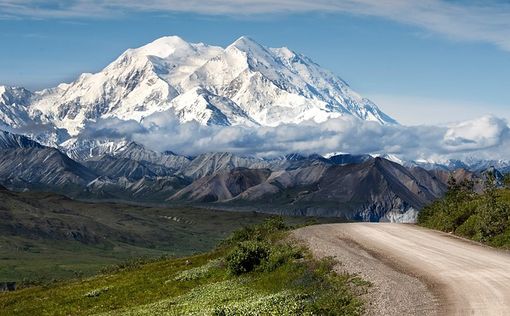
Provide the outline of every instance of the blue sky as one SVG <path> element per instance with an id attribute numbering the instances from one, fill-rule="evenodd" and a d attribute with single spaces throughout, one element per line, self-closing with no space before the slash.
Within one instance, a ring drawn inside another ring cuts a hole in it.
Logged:
<path id="1" fill-rule="evenodd" d="M 61 82 L 74 80 L 81 72 L 97 72 L 129 47 L 137 47 L 165 35 L 178 35 L 189 41 L 225 46 L 242 35 L 247 35 L 267 46 L 287 46 L 310 57 L 316 62 L 338 74 L 357 91 L 373 100 L 385 111 L 405 124 L 433 124 L 475 118 L 488 113 L 510 120 L 510 5 L 495 1 L 478 2 L 430 0 L 425 7 L 422 1 L 378 0 L 344 1 L 317 0 L 313 4 L 299 0 L 262 1 L 248 0 L 241 4 L 231 0 L 197 1 L 167 1 L 147 0 L 142 4 L 132 0 L 102 1 L 82 1 L 0 0 L 0 72 L 0 84 L 23 86 L 32 89 L 51 87 Z"/>

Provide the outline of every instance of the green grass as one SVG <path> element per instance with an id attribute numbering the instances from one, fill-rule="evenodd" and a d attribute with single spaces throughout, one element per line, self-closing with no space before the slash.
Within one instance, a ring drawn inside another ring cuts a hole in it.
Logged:
<path id="1" fill-rule="evenodd" d="M 0 281 L 14 281 L 24 283 L 32 283 L 49 282 L 53 280 L 93 275 L 106 265 L 116 264 L 136 257 L 186 256 L 210 250 L 234 230 L 246 225 L 257 224 L 268 216 L 251 212 L 241 213 L 210 210 L 187 207 L 151 207 L 118 203 L 89 203 L 72 200 L 55 194 L 31 192 L 24 193 L 0 191 Z"/>
<path id="2" fill-rule="evenodd" d="M 73 278 L 93 275 L 106 266 L 120 263 L 135 257 L 160 257 L 174 252 L 145 248 L 127 244 L 95 245 L 87 245 L 74 241 L 34 240 L 13 236 L 1 236 L 0 241 L 1 248 L 0 255 L 0 281 L 17 281 L 19 285 L 25 283 L 43 283 L 55 280 Z"/>
<path id="3" fill-rule="evenodd" d="M 104 266 L 119 263 L 137 257 L 185 256 L 210 250 L 235 229 L 262 221 L 267 215 L 248 213 L 225 212 L 188 208 L 146 208 L 113 204 L 91 204 L 95 208 L 85 209 L 91 205 L 72 201 L 69 210 L 65 215 L 47 210 L 38 215 L 41 221 L 59 219 L 72 231 L 85 228 L 97 241 L 83 241 L 57 236 L 49 236 L 43 233 L 31 235 L 3 231 L 0 224 L 0 281 L 14 281 L 47 282 L 56 279 L 72 278 L 78 275 L 90 276 L 96 273 Z M 13 217 L 13 225 L 23 224 L 30 225 L 30 218 Z M 50 226 L 41 228 L 50 231 L 55 230 Z M 73 218 L 69 219 L 71 213 Z"/>
<path id="4" fill-rule="evenodd" d="M 36 286 L 9 293 L 0 294 L 0 310 L 2 315 L 199 315 L 360 315 L 363 310 L 362 301 L 355 296 L 357 289 L 369 286 L 358 278 L 347 275 L 339 275 L 333 272 L 331 260 L 316 260 L 302 247 L 289 240 L 286 231 L 288 227 L 280 225 L 278 221 L 266 221 L 262 224 L 241 230 L 234 234 L 213 251 L 183 258 L 159 260 L 147 263 L 135 262 L 91 278 L 61 282 L 45 286 Z M 249 242 L 263 243 L 266 251 L 262 259 L 248 271 L 238 274 L 232 273 L 230 267 L 232 254 L 238 252 L 241 244 Z"/>
<path id="5" fill-rule="evenodd" d="M 120 263 L 130 259 L 141 257 L 157 258 L 162 256 L 181 257 L 211 250 L 234 230 L 244 226 L 259 223 L 270 215 L 251 212 L 229 212 L 181 206 L 158 206 L 130 205 L 119 203 L 93 203 L 73 200 L 55 194 L 31 192 L 23 193 L 0 191 L 0 281 L 15 281 L 19 283 L 42 283 L 79 276 L 91 276 L 107 265 Z M 287 217 L 291 223 L 303 223 L 308 219 Z"/>

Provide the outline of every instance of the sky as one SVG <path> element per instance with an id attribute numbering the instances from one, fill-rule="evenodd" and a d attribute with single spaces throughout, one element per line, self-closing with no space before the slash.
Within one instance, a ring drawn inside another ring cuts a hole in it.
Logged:
<path id="1" fill-rule="evenodd" d="M 203 42 L 214 45 L 226 46 L 242 35 L 247 35 L 266 46 L 275 47 L 285 46 L 311 57 L 314 61 L 337 74 L 351 85 L 354 90 L 371 99 L 384 111 L 405 125 L 441 124 L 479 118 L 487 114 L 510 120 L 510 2 L 501 1 L 419 0 L 314 0 L 243 0 L 182 1 L 172 0 L 88 0 L 49 1 L 35 0 L 0 0 L 0 84 L 22 86 L 35 90 L 54 86 L 61 82 L 73 81 L 80 73 L 99 71 L 128 48 L 140 46 L 164 35 L 177 35 L 191 42 Z"/>

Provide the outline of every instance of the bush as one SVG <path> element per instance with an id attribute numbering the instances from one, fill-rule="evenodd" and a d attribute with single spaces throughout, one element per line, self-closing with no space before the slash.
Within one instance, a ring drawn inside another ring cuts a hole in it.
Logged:
<path id="1" fill-rule="evenodd" d="M 508 226 L 510 214 L 510 206 L 505 203 L 494 202 L 496 203 L 487 204 L 482 206 L 479 211 L 479 215 L 480 219 L 479 224 L 479 231 L 484 241 L 487 241 L 501 234 L 505 231 Z"/>
<path id="2" fill-rule="evenodd" d="M 503 179 L 503 183 L 506 188 L 509 189 L 510 189 L 510 174 L 505 174 Z"/>
<path id="3" fill-rule="evenodd" d="M 247 226 L 249 227 L 244 227 L 233 232 L 228 238 L 221 242 L 220 246 L 229 246 L 234 245 L 237 243 L 249 240 L 253 237 L 255 230 L 254 226 Z"/>
<path id="4" fill-rule="evenodd" d="M 226 256 L 226 262 L 229 272 L 235 275 L 239 275 L 245 273 L 250 272 L 257 268 L 264 271 L 272 271 L 292 259 L 298 258 L 302 257 L 302 249 L 297 248 L 290 245 L 279 242 L 279 239 L 290 227 L 285 224 L 283 217 L 279 216 L 274 216 L 266 219 L 260 224 L 244 228 L 233 233 L 221 246 L 234 249 Z"/>
<path id="5" fill-rule="evenodd" d="M 261 226 L 266 233 L 270 233 L 278 231 L 280 231 L 288 229 L 287 225 L 286 225 L 282 216 L 272 216 L 264 221 Z"/>
<path id="6" fill-rule="evenodd" d="M 242 229 L 233 232 L 231 236 L 220 244 L 220 246 L 232 246 L 244 241 L 253 240 L 261 241 L 265 240 L 275 233 L 281 231 L 285 231 L 290 228 L 285 223 L 283 217 L 279 216 L 273 216 L 266 219 L 260 224 L 242 228 Z"/>
<path id="7" fill-rule="evenodd" d="M 510 227 L 508 227 L 503 233 L 498 235 L 491 240 L 490 243 L 491 246 L 500 247 L 504 247 L 510 245 Z"/>
<path id="8" fill-rule="evenodd" d="M 483 193 L 477 194 L 472 191 L 472 186 L 469 182 L 458 184 L 454 181 L 450 182 L 449 190 L 444 197 L 423 208 L 418 217 L 418 223 L 423 226 L 448 232 L 453 232 L 464 237 L 470 238 L 474 240 L 487 243 L 494 246 L 505 247 L 510 247 L 510 190 L 498 187 L 493 175 L 489 174 L 486 179 L 485 186 Z"/>
<path id="9" fill-rule="evenodd" d="M 292 260 L 297 259 L 303 258 L 303 250 L 297 247 L 286 244 L 278 244 L 280 245 L 275 245 L 270 248 L 269 254 L 266 260 L 261 263 L 261 269 L 267 272 L 273 271 L 277 268 Z"/>
<path id="10" fill-rule="evenodd" d="M 251 272 L 264 261 L 267 260 L 270 253 L 269 245 L 267 243 L 259 241 L 246 241 L 240 243 L 227 255 L 226 259 L 227 267 L 230 272 L 235 275 L 239 275 L 245 273 Z"/>
<path id="11" fill-rule="evenodd" d="M 459 226 L 455 232 L 459 235 L 464 237 L 471 238 L 476 240 L 480 239 L 477 236 L 480 219 L 478 215 L 475 214 L 468 218 L 463 224 Z"/>

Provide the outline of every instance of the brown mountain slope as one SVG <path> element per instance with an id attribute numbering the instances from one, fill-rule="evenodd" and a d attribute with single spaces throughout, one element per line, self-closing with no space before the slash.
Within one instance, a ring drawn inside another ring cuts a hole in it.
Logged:
<path id="1" fill-rule="evenodd" d="M 184 200 L 198 202 L 212 202 L 229 200 L 250 188 L 263 182 L 271 175 L 270 169 L 257 169 L 237 168 L 230 171 L 226 171 L 203 177 L 197 180 L 190 185 L 181 190 L 171 197 L 170 200 Z"/>
<path id="2" fill-rule="evenodd" d="M 416 211 L 445 193 L 447 177 L 416 167 L 408 168 L 381 158 L 374 158 L 359 164 L 337 165 L 332 166 L 316 165 L 296 169 L 270 172 L 266 169 L 236 169 L 230 172 L 226 171 L 212 176 L 201 178 L 168 199 L 172 201 L 184 201 L 193 203 L 214 202 L 223 206 L 243 206 L 247 209 L 256 209 L 260 211 L 299 215 L 345 217 L 350 219 L 370 221 L 389 220 L 404 216 L 412 218 L 416 215 Z"/>

